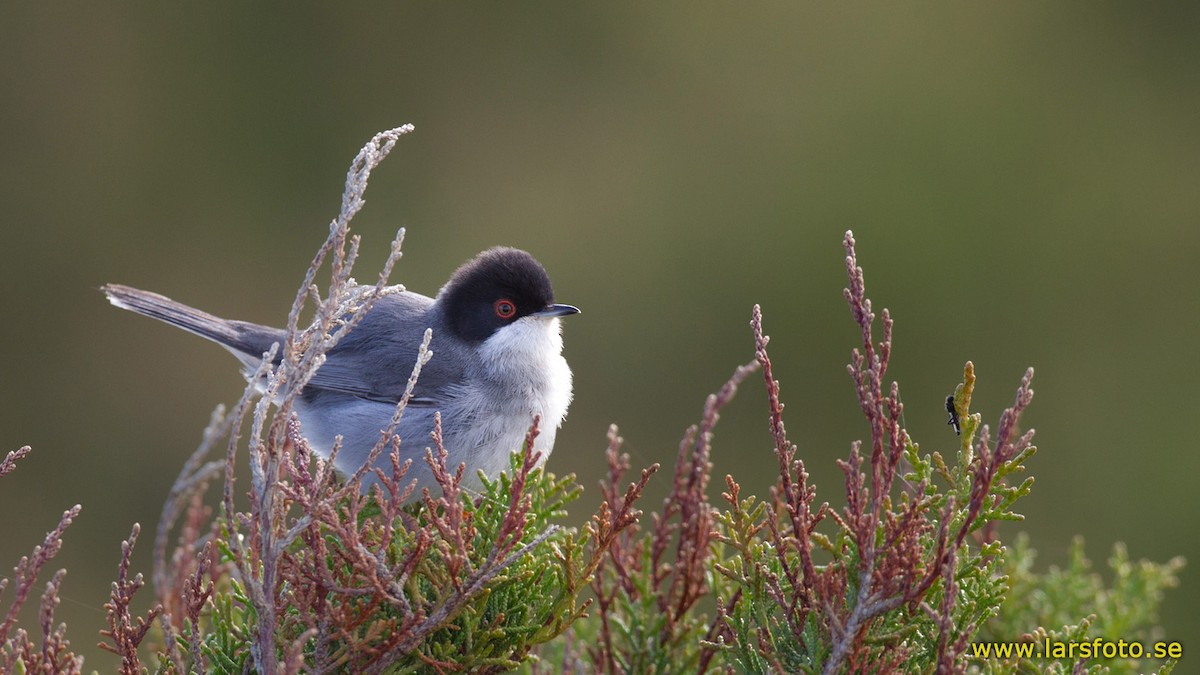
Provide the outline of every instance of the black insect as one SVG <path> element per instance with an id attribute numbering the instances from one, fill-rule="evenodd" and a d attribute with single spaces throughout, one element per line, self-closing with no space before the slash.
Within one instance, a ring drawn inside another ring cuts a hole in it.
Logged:
<path id="1" fill-rule="evenodd" d="M 961 427 L 959 418 L 956 409 L 954 401 L 954 394 L 946 396 L 945 407 L 949 417 L 947 424 L 953 426 L 956 435 L 961 435 Z"/>

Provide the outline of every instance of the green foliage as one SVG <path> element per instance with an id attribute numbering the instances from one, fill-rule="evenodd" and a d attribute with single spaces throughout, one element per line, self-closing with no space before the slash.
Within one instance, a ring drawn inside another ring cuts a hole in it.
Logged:
<path id="1" fill-rule="evenodd" d="M 208 667 L 212 672 L 233 674 L 244 672 L 251 656 L 250 652 L 256 619 L 256 612 L 237 580 L 229 579 L 223 591 L 214 594 L 207 613 L 207 628 L 201 632 L 199 642 Z M 178 639 L 179 647 L 184 650 L 188 649 L 192 635 L 186 630 Z M 169 672 L 170 660 L 160 655 L 160 672 Z M 201 664 L 190 664 L 196 668 Z"/>
<path id="2" fill-rule="evenodd" d="M 1024 539 L 1007 549 L 998 538 L 998 525 L 1024 520 L 1014 506 L 1033 489 L 1032 477 L 1016 481 L 1036 452 L 1032 430 L 1021 433 L 1018 419 L 1032 399 L 1032 368 L 1024 376 L 1012 406 L 1002 413 L 994 433 L 970 407 L 975 385 L 974 367 L 969 361 L 949 405 L 960 443 L 950 462 L 939 453 L 925 454 L 903 428 L 898 384 L 884 392 L 884 375 L 891 352 L 891 320 L 883 310 L 884 340 L 875 344 L 871 337 L 872 313 L 855 260 L 852 236 L 846 236 L 850 282 L 846 295 L 864 338 L 850 365 L 862 409 L 873 431 L 869 444 L 855 443 L 841 467 L 846 476 L 844 508 L 816 502 L 816 490 L 784 429 L 778 382 L 774 380 L 758 307 L 753 318 L 757 361 L 766 383 L 780 476 L 768 499 L 742 495 L 733 476 L 726 476 L 723 508 L 712 509 L 703 493 L 710 467 L 708 439 L 719 407 L 728 401 L 747 369 L 741 367 L 722 391 L 709 398 L 701 424 L 689 430 L 681 446 L 673 490 L 645 532 L 633 530 L 612 549 L 594 584 L 601 610 L 575 624 L 576 634 L 589 636 L 586 650 L 571 646 L 553 654 L 560 669 L 606 672 L 704 672 L 710 669 L 757 673 L 1143 672 L 1147 667 L 1170 673 L 1175 659 L 1098 659 L 1091 651 L 1103 641 L 1141 640 L 1148 655 L 1157 636 L 1157 613 L 1164 589 L 1177 584 L 1178 559 L 1164 565 L 1131 562 L 1120 544 L 1109 561 L 1115 581 L 1108 587 L 1091 570 L 1078 543 L 1069 568 L 1039 575 L 1032 572 L 1033 553 Z M 981 656 L 981 649 L 1019 642 L 1050 649 L 1023 654 Z M 605 496 L 614 494 L 623 464 L 611 458 Z M 1054 646 L 1076 649 L 1070 658 L 1057 658 Z M 710 615 L 701 597 L 715 600 L 716 615 Z M 678 590 L 699 583 L 691 594 Z"/>
<path id="3" fill-rule="evenodd" d="M 948 672 L 1013 673 L 1170 673 L 1177 660 L 1080 658 L 1079 648 L 1101 638 L 1110 642 L 1139 640 L 1148 654 L 1163 634 L 1156 621 L 1164 590 L 1177 584 L 1181 558 L 1162 564 L 1132 561 L 1119 543 L 1109 561 L 1113 581 L 1110 586 L 1092 571 L 1079 540 L 1073 545 L 1070 565 L 1041 574 L 1033 572 L 1034 553 L 1023 535 L 1009 548 L 995 538 L 995 524 L 1023 519 L 1012 507 L 1033 487 L 1030 477 L 1011 487 L 1001 479 L 1020 475 L 1037 448 L 1013 444 L 1011 455 L 993 462 L 994 482 L 980 493 L 980 476 L 988 456 L 998 457 L 975 437 L 987 429 L 969 408 L 975 373 L 969 363 L 955 401 L 964 422 L 960 447 L 952 464 L 936 453 L 926 454 L 905 434 L 904 455 L 909 466 L 901 496 L 882 498 L 883 515 L 875 526 L 873 542 L 880 565 L 890 558 L 883 553 L 903 529 L 890 525 L 928 516 L 909 562 L 917 571 L 908 578 L 922 582 L 943 560 L 940 578 L 917 595 L 897 590 L 898 603 L 862 590 L 863 556 L 850 512 L 835 513 L 824 505 L 811 514 L 832 525 L 831 532 L 810 531 L 811 557 L 826 561 L 812 566 L 813 586 L 803 583 L 801 545 L 784 536 L 793 513 L 778 498 L 780 486 L 770 500 L 741 496 L 736 481 L 727 476 L 726 507 L 715 513 L 715 534 L 705 566 L 706 595 L 718 599 L 715 618 L 699 604 L 674 620 L 663 608 L 662 579 L 678 571 L 677 563 L 661 569 L 650 564 L 656 546 L 655 531 L 643 533 L 625 546 L 643 556 L 636 575 L 622 575 L 610 568 L 602 568 L 598 588 L 621 577 L 628 582 L 604 615 L 590 614 L 572 628 L 588 645 L 605 642 L 595 637 L 607 633 L 608 649 L 543 652 L 544 673 L 584 660 L 597 672 L 702 672 L 706 671 L 825 673 L 842 637 L 835 624 L 866 604 L 883 607 L 864 627 L 845 663 L 833 672 L 938 673 L 947 650 L 953 650 Z M 978 645 L 1032 641 L 1040 649 L 1031 656 L 980 657 Z M 1076 659 L 1051 659 L 1044 654 L 1046 644 L 1076 645 Z M 815 490 L 793 473 L 803 487 L 801 504 L 811 504 Z M 797 612 L 810 592 L 819 596 L 829 590 L 803 614 Z M 954 531 L 962 533 L 962 544 L 954 549 Z"/>
<path id="4" fill-rule="evenodd" d="M 925 595 L 908 595 L 900 588 L 891 603 L 862 591 L 863 551 L 857 546 L 852 515 L 831 518 L 835 530 L 827 534 L 811 533 L 812 544 L 829 562 L 811 566 L 815 579 L 846 580 L 830 587 L 837 590 L 799 614 L 792 608 L 807 601 L 799 549 L 792 538 L 782 555 L 771 534 L 788 529 L 790 516 L 786 509 L 771 509 L 752 496 L 741 500 L 733 489 L 725 495 L 729 505 L 717 519 L 725 545 L 717 550 L 713 564 L 725 583 L 713 588 L 718 597 L 740 597 L 727 613 L 728 635 L 713 645 L 737 671 L 822 673 L 835 649 L 837 619 L 872 601 L 884 607 L 864 629 L 854 663 L 872 664 L 901 672 L 920 673 L 936 671 L 943 633 L 940 612 L 946 612 L 949 639 L 957 641 L 999 611 L 1008 589 L 1002 568 L 1003 550 L 996 540 L 961 548 L 955 553 L 952 578 L 959 592 L 947 608 L 944 584 L 930 584 Z M 984 507 L 972 518 L 968 505 L 977 486 L 972 467 L 976 462 L 972 447 L 980 416 L 969 414 L 970 385 L 964 398 L 960 387 L 959 408 L 965 421 L 957 461 L 949 467 L 938 453 L 921 455 L 917 444 L 905 435 L 904 454 L 911 468 L 905 476 L 906 484 L 924 489 L 899 500 L 882 499 L 884 514 L 875 529 L 876 558 L 889 545 L 888 523 L 917 523 L 922 516 L 931 518 L 924 527 L 907 526 L 919 533 L 909 563 L 918 569 L 909 578 L 921 581 L 936 568 L 946 532 L 981 530 L 993 521 L 1021 519 L 1009 507 L 1030 488 L 1028 480 L 1015 490 L 998 483 L 991 485 Z M 1023 471 L 1021 463 L 1035 452 L 1031 447 L 999 465 L 997 476 Z M 966 381 L 974 385 L 973 369 L 968 365 Z"/>
<path id="5" fill-rule="evenodd" d="M 903 428 L 898 385 L 883 391 L 891 324 L 885 310 L 883 342 L 870 342 L 871 312 L 852 273 L 850 300 L 864 332 L 864 351 L 855 350 L 851 371 L 873 436 L 868 444 L 855 443 L 841 467 L 846 477 L 843 507 L 816 502 L 817 492 L 784 429 L 778 382 L 773 379 L 760 313 L 754 312 L 756 362 L 740 368 L 721 391 L 708 398 L 701 423 L 688 431 L 681 443 L 670 494 L 648 520 L 632 509 L 653 469 L 621 493 L 629 461 L 613 428 L 600 510 L 582 533 L 557 525 L 582 489 L 541 470 L 526 449 L 496 481 L 484 477 L 480 495 L 464 495 L 444 465 L 432 467 L 447 496 L 399 511 L 400 474 L 366 501 L 356 489 L 338 492 L 340 505 L 292 543 L 280 567 L 288 585 L 312 578 L 325 585 L 318 594 L 282 593 L 293 604 L 278 621 L 278 660 L 320 670 L 356 671 L 386 662 L 386 672 L 495 672 L 522 668 L 529 672 L 669 673 L 720 670 L 762 673 L 931 672 L 1084 672 L 1095 673 L 1170 672 L 1175 661 L 1053 657 L 1042 652 L 982 655 L 979 647 L 1004 643 L 1085 646 L 1095 639 L 1148 641 L 1161 638 L 1156 616 L 1164 589 L 1176 584 L 1179 559 L 1163 565 L 1132 563 L 1121 545 L 1113 551 L 1111 587 L 1092 571 L 1077 542 L 1068 568 L 1033 573 L 1033 552 L 1023 537 L 1007 548 L 998 537 L 997 525 L 1024 519 L 1014 508 L 1033 487 L 1032 477 L 1016 480 L 1036 453 L 1032 431 L 1019 432 L 1019 416 L 1033 397 L 1031 368 L 993 432 L 971 408 L 975 371 L 969 361 L 951 402 L 962 432 L 952 458 L 924 452 Z M 758 367 L 764 372 L 780 473 L 768 499 L 741 495 L 737 480 L 727 475 L 720 509 L 707 502 L 711 430 L 744 377 Z M 205 605 L 200 653 L 207 668 L 241 673 L 257 645 L 255 602 L 230 578 Z M 365 546 L 395 578 L 376 580 L 355 549 Z M 291 468 L 291 480 L 302 484 L 307 474 Z M 190 634 L 179 636 L 180 651 L 187 652 Z M 590 584 L 595 604 L 580 599 Z M 237 553 L 225 545 L 227 562 Z"/>
<path id="6" fill-rule="evenodd" d="M 979 642 L 1010 641 L 1027 634 L 1030 641 L 1042 648 L 1038 658 L 981 659 L 978 664 L 986 672 L 1071 672 L 1072 660 L 1046 658 L 1043 653 L 1047 644 L 1095 645 L 1096 639 L 1119 646 L 1119 641 L 1139 643 L 1146 654 L 1151 655 L 1156 644 L 1169 647 L 1157 618 L 1165 590 L 1178 585 L 1178 573 L 1185 563 L 1181 557 L 1161 564 L 1145 561 L 1131 562 L 1124 544 L 1116 543 L 1108 563 L 1111 585 L 1095 572 L 1085 553 L 1083 540 L 1077 537 L 1070 548 L 1068 565 L 1064 568 L 1052 567 L 1045 573 L 1034 572 L 1035 553 L 1025 535 L 1018 535 L 1013 546 L 1005 551 L 1003 573 L 1008 580 L 1009 590 L 997 615 L 983 626 L 977 638 Z M 1106 658 L 1102 656 L 1088 667 L 1087 673 L 1131 674 L 1148 672 L 1169 673 L 1178 659 L 1169 659 L 1151 671 L 1162 658 Z"/>
<path id="7" fill-rule="evenodd" d="M 648 519 L 634 508 L 657 464 L 623 488 L 630 461 L 612 427 L 599 509 L 580 531 L 559 525 L 582 488 L 543 471 L 533 449 L 538 420 L 506 471 L 470 495 L 462 488 L 463 468 L 447 467 L 438 417 L 426 461 L 441 493 L 414 495 L 390 430 L 361 471 L 339 482 L 329 464 L 316 460 L 289 408 L 352 311 L 364 311 L 379 294 L 398 247 L 373 291 L 355 286 L 348 275 L 358 242 L 347 243 L 346 224 L 362 200 L 351 199 L 310 271 L 311 277 L 328 251 L 334 256 L 334 287 L 308 330 L 291 327 L 280 371 L 261 365 L 269 393 L 254 406 L 254 384 L 229 418 L 219 411 L 201 447 L 185 466 L 164 510 L 155 547 L 156 608 L 135 620 L 129 607 L 143 580 L 129 568 L 139 526 L 125 542 L 109 605 L 105 648 L 121 657 L 121 673 L 145 673 L 139 655 L 148 630 L 160 629 L 157 673 L 323 672 L 388 673 L 500 672 L 703 673 L 712 670 L 757 673 L 1101 673 L 1170 672 L 1177 661 L 1157 624 L 1159 604 L 1184 563 L 1133 563 L 1119 544 L 1110 559 L 1111 584 L 1093 572 L 1078 540 L 1066 568 L 1034 573 L 1034 552 L 1023 537 L 1007 548 L 999 538 L 999 525 L 1024 519 L 1014 508 L 1033 487 L 1032 477 L 1015 482 L 1037 450 L 1018 422 L 1033 396 L 1031 368 L 993 431 L 971 407 L 976 375 L 969 361 L 948 407 L 959 441 L 953 457 L 923 453 L 904 428 L 898 383 L 885 386 L 893 325 L 885 308 L 879 343 L 850 232 L 846 232 L 847 302 L 863 337 L 847 368 L 872 436 L 854 443 L 839 465 L 846 478 L 836 507 L 822 501 L 784 427 L 779 382 L 774 379 L 759 307 L 752 314 L 755 357 L 705 402 L 701 421 L 683 435 L 667 499 Z M 737 480 L 727 474 L 719 508 L 708 501 L 710 441 L 721 409 L 755 369 L 764 375 L 778 477 L 768 497 L 742 496 Z M 79 507 L 74 507 L 14 571 L 14 601 L 0 622 L 0 671 L 80 672 L 82 663 L 52 620 L 64 571 L 57 572 L 42 597 L 40 645 L 16 621 L 41 569 L 51 561 Z M 240 427 L 251 423 L 249 509 L 235 508 L 233 475 Z M 347 184 L 361 193 L 368 173 L 404 129 L 381 134 L 359 154 Z M 202 503 L 203 489 L 224 470 L 223 510 L 215 519 Z M 1115 659 L 1093 650 L 1132 642 L 1141 650 Z M 210 447 L 229 436 L 225 461 L 202 463 Z M 409 394 L 428 358 L 428 332 L 409 383 Z M 175 551 L 168 557 L 166 537 L 186 510 Z M 0 460 L 0 477 L 29 451 L 25 448 Z M 292 315 L 298 316 L 307 292 L 301 292 Z M 374 487 L 362 489 L 369 470 Z"/>
<path id="8" fill-rule="evenodd" d="M 506 671 L 529 659 L 531 649 L 560 635 L 585 609 L 578 596 L 595 566 L 596 545 L 591 528 L 581 532 L 558 524 L 566 515 L 565 507 L 582 493 L 572 477 L 558 478 L 537 468 L 527 470 L 524 453 L 513 453 L 511 469 L 494 480 L 483 478 L 483 488 L 478 495 L 460 494 L 466 539 L 456 543 L 449 537 L 433 543 L 403 585 L 402 594 L 407 611 L 435 617 L 441 608 L 453 607 L 411 652 L 391 661 L 386 672 Z M 352 594 L 343 611 L 361 613 L 345 624 L 346 632 L 339 638 L 318 642 L 298 610 L 288 613 L 294 620 L 280 622 L 278 645 L 304 642 L 304 662 L 341 669 L 358 662 L 356 652 L 373 648 L 405 618 L 398 602 L 376 603 L 364 585 L 362 594 Z M 224 578 L 199 619 L 202 662 L 187 661 L 185 671 L 203 667 L 214 672 L 244 673 L 254 644 L 256 615 L 253 603 L 236 579 Z M 430 511 L 427 504 L 409 509 L 391 524 L 397 531 L 385 553 L 390 564 L 405 560 L 424 533 L 436 528 L 439 513 Z M 346 546 L 332 529 L 325 532 L 327 568 L 340 572 L 338 583 L 354 584 L 355 567 L 347 562 Z M 487 569 L 505 561 L 485 585 L 462 601 L 463 577 L 458 571 Z M 524 525 L 515 541 L 502 541 L 514 535 L 510 511 L 514 486 L 511 476 L 526 475 L 516 493 L 527 506 Z M 357 510 L 355 522 L 362 531 L 378 531 L 383 511 L 375 506 Z M 187 654 L 192 636 L 186 629 L 176 638 L 181 652 Z M 496 552 L 504 547 L 519 552 L 507 561 L 495 560 Z M 299 541 L 292 546 L 294 556 L 312 555 L 307 545 Z M 174 672 L 166 652 L 160 653 L 161 672 Z M 232 550 L 224 549 L 225 562 L 232 560 Z M 324 600 L 339 603 L 335 593 Z"/>
<path id="9" fill-rule="evenodd" d="M 708 618 L 702 612 L 688 612 L 676 621 L 669 611 L 663 611 L 653 587 L 655 582 L 651 546 L 642 547 L 642 573 L 631 576 L 632 586 L 629 593 L 620 594 L 609 610 L 607 621 L 614 642 L 622 647 L 614 655 L 612 666 L 617 672 L 638 673 L 666 673 L 696 670 L 701 655 L 702 641 L 708 629 Z"/>
<path id="10" fill-rule="evenodd" d="M 530 474 L 523 493 L 530 501 L 527 524 L 517 546 L 523 553 L 488 582 L 486 588 L 449 620 L 426 638 L 417 652 L 397 662 L 392 672 L 436 672 L 431 663 L 445 670 L 511 670 L 527 659 L 532 648 L 559 635 L 583 610 L 574 591 L 586 582 L 581 577 L 587 542 L 586 536 L 556 523 L 566 516 L 565 506 L 576 499 L 582 491 L 571 476 L 560 479 L 537 468 Z M 468 548 L 471 567 L 482 568 L 504 535 L 512 475 L 521 470 L 521 453 L 514 453 L 512 470 L 492 482 L 486 479 L 479 498 L 463 497 L 463 506 L 476 532 Z M 405 587 L 414 606 L 436 607 L 447 601 L 455 582 L 446 574 L 447 562 L 444 551 L 429 556 L 419 569 L 419 575 Z M 418 512 L 418 524 L 426 526 Z"/>

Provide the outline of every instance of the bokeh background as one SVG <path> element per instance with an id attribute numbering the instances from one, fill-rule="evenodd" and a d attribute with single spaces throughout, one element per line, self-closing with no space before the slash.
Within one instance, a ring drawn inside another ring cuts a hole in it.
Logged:
<path id="1" fill-rule="evenodd" d="M 0 317 L 0 453 L 30 443 L 35 452 L 0 484 L 0 566 L 7 570 L 76 502 L 84 507 L 53 567 L 68 567 L 59 615 L 92 669 L 112 670 L 116 662 L 94 649 L 121 541 L 136 520 L 152 529 L 169 486 L 217 402 L 233 402 L 243 387 L 232 359 L 210 343 L 109 307 L 96 288 L 113 280 L 152 289 L 226 316 L 282 325 L 294 289 L 337 210 L 347 163 L 372 133 L 410 121 L 417 126 L 375 175 L 356 228 L 364 243 L 358 278 L 373 279 L 396 227 L 407 226 L 406 254 L 392 279 L 432 295 L 456 266 L 482 248 L 502 243 L 532 250 L 551 272 L 560 299 L 585 310 L 565 323 L 578 394 L 549 466 L 590 488 L 573 515 L 580 520 L 595 507 L 607 424 L 618 422 L 636 464 L 672 460 L 680 434 L 737 364 L 751 360 L 750 308 L 761 302 L 792 431 L 824 500 L 843 501 L 836 459 L 867 433 L 844 368 L 857 336 L 845 305 L 842 233 L 854 229 L 870 297 L 897 320 L 892 376 L 900 382 L 909 430 L 927 452 L 955 447 L 941 404 L 970 358 L 980 374 L 975 406 L 993 426 L 1027 366 L 1036 366 L 1036 398 L 1024 422 L 1038 429 L 1034 493 L 1020 504 L 1029 519 L 1001 533 L 1030 532 L 1042 567 L 1063 562 L 1071 538 L 1082 534 L 1099 569 L 1118 540 L 1136 557 L 1192 561 L 1166 605 L 1166 637 L 1193 645 L 1200 632 L 1200 452 L 1196 440 L 1200 226 L 1200 18 L 1196 4 L 1006 2 L 960 5 L 871 2 L 846 5 L 652 3 L 357 6 L 163 3 L 6 3 L 0 10 Z M 727 411 L 714 439 L 715 474 L 733 473 L 749 490 L 766 491 L 773 468 L 762 388 L 751 383 Z M 148 572 L 150 537 L 145 536 L 135 562 Z"/>

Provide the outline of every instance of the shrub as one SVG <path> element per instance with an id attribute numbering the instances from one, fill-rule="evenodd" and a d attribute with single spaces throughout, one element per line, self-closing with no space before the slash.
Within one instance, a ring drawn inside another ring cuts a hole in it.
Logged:
<path id="1" fill-rule="evenodd" d="M 386 285 L 404 236 L 401 229 L 376 284 L 359 286 L 351 276 L 360 240 L 348 234 L 371 172 L 411 126 L 377 134 L 352 163 L 340 212 L 296 295 L 284 342 L 264 357 L 256 378 L 230 412 L 218 407 L 200 445 L 176 479 L 155 533 L 153 578 L 157 603 L 145 616 L 134 616 L 130 606 L 144 579 L 129 571 L 138 525 L 123 546 L 101 646 L 121 656 L 121 672 L 501 672 L 807 672 L 1141 672 L 1148 660 L 979 653 L 988 640 L 1033 644 L 1154 639 L 1162 590 L 1175 584 L 1182 562 L 1133 564 L 1119 545 L 1110 562 L 1116 581 L 1105 587 L 1076 546 L 1069 568 L 1036 575 L 1027 541 L 1004 547 L 997 525 L 1022 519 L 1013 506 L 1032 489 L 1033 478 L 1017 479 L 1036 452 L 1032 430 L 1020 431 L 1020 416 L 1033 399 L 1031 368 L 993 431 L 970 406 L 977 379 L 971 362 L 946 407 L 960 441 L 954 457 L 923 453 L 904 428 L 898 383 L 885 384 L 892 348 L 892 321 L 885 308 L 879 342 L 852 234 L 846 232 L 847 301 L 862 338 L 847 367 L 872 438 L 854 443 L 843 461 L 844 506 L 822 503 L 788 434 L 759 307 L 751 315 L 754 354 L 704 406 L 700 423 L 687 430 L 679 447 L 668 497 L 644 520 L 638 502 L 657 465 L 628 482 L 631 464 L 615 426 L 610 429 L 601 506 L 581 530 L 560 524 L 582 488 L 542 470 L 533 448 L 538 419 L 504 475 L 485 479 L 478 494 L 462 489 L 465 467 L 448 467 L 439 427 L 425 456 L 442 494 L 414 494 L 393 432 L 429 354 L 428 332 L 390 430 L 384 430 L 367 465 L 383 464 L 343 478 L 310 449 L 293 415 L 294 401 L 328 353 L 381 295 L 404 290 Z M 778 478 L 767 499 L 746 496 L 730 474 L 717 506 L 709 502 L 710 443 L 721 410 L 756 370 L 764 377 Z M 65 571 L 56 572 L 42 596 L 39 641 L 18 625 L 18 614 L 80 508 L 75 505 L 15 569 L 13 600 L 0 622 L 0 671 L 81 672 L 82 663 L 52 618 Z M 206 488 L 221 481 L 220 510 L 204 505 Z M 0 462 L 2 477 L 30 450 L 23 447 Z M 249 483 L 237 486 L 241 452 L 248 454 Z M 314 283 L 327 262 L 331 278 L 323 294 Z M 224 458 L 207 459 L 223 445 Z"/>

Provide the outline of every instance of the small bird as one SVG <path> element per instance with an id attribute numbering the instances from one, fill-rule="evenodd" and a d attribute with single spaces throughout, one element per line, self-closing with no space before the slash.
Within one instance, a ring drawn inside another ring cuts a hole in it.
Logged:
<path id="1" fill-rule="evenodd" d="M 318 454 L 329 457 L 336 435 L 344 438 L 334 464 L 341 473 L 350 474 L 361 468 L 391 420 L 404 393 L 426 329 L 431 329 L 433 358 L 425 365 L 396 433 L 401 438 L 400 459 L 413 461 L 405 480 L 417 480 L 417 496 L 425 486 L 436 492 L 437 485 L 424 459 L 437 411 L 442 415 L 443 442 L 451 469 L 465 462 L 464 489 L 479 489 L 478 471 L 493 478 L 509 466 L 509 455 L 520 448 L 535 415 L 542 418 L 534 449 L 548 456 L 572 398 L 572 374 L 562 353 L 560 317 L 580 313 L 578 307 L 555 303 L 551 282 L 543 266 L 529 253 L 506 246 L 484 251 L 458 268 L 434 299 L 410 291 L 381 296 L 361 320 L 332 350 L 294 403 L 303 434 Z M 222 319 L 157 294 L 111 283 L 101 288 L 113 305 L 171 324 L 222 345 L 241 361 L 248 380 L 274 342 L 282 344 L 286 331 L 248 322 Z M 386 454 L 377 463 L 383 467 L 391 466 Z M 363 485 L 374 482 L 370 471 Z"/>

